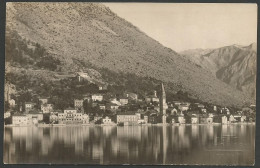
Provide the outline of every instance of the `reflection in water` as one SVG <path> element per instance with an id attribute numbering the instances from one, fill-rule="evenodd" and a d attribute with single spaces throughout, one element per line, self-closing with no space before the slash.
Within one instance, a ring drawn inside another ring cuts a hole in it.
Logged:
<path id="1" fill-rule="evenodd" d="M 112 126 L 89 126 L 51 127 L 44 128 L 32 127 L 21 127 L 5 128 L 4 141 L 4 163 L 62 163 L 95 164 L 182 164 L 241 165 L 250 165 L 254 163 L 255 125 L 182 125 L 180 126 L 126 126 L 122 127 Z"/>

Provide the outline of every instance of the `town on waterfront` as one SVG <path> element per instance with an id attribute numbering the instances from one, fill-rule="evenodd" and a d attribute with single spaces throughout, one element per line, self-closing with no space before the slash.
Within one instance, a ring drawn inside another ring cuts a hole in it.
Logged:
<path id="1" fill-rule="evenodd" d="M 174 125 L 185 124 L 226 124 L 249 123 L 255 122 L 255 105 L 237 110 L 231 110 L 227 107 L 223 107 L 207 104 L 207 106 L 201 103 L 196 103 L 176 101 L 167 102 L 166 95 L 163 83 L 160 86 L 158 95 L 156 90 L 152 91 L 152 94 L 142 99 L 138 99 L 138 95 L 134 93 L 126 92 L 122 95 L 119 95 L 108 99 L 106 98 L 109 93 L 105 86 L 96 86 L 100 92 L 84 95 L 84 99 L 75 99 L 73 107 L 62 109 L 55 108 L 54 104 L 50 103 L 47 98 L 40 98 L 40 97 L 33 102 L 26 102 L 23 104 L 16 104 L 14 99 L 9 99 L 8 101 L 10 110 L 5 112 L 5 126 L 46 126 L 79 125 L 116 125 L 120 126 L 133 125 L 143 125 L 154 124 L 161 125 L 170 124 Z M 79 73 L 72 79 L 80 82 L 85 79 Z M 20 109 L 17 112 L 16 109 Z"/>

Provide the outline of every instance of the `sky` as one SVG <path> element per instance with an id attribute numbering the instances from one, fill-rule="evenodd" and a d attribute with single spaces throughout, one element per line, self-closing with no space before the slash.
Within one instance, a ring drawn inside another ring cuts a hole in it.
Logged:
<path id="1" fill-rule="evenodd" d="M 107 6 L 115 13 L 119 16 L 130 22 L 151 37 L 158 41 L 165 46 L 173 49 L 178 52 L 189 49 L 193 49 L 200 48 L 204 49 L 209 48 L 216 48 L 235 44 L 248 46 L 247 45 L 257 41 L 257 5 L 248 3 L 246 4 L 239 3 L 235 4 L 199 4 L 169 3 L 103 3 Z"/>

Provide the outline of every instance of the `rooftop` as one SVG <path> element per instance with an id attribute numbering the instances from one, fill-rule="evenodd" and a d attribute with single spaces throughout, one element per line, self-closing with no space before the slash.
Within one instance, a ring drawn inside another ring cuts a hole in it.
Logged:
<path id="1" fill-rule="evenodd" d="M 77 110 L 75 109 L 70 107 L 65 109 L 63 110 Z"/>
<path id="2" fill-rule="evenodd" d="M 12 115 L 14 116 L 27 116 L 25 114 L 17 113 L 15 114 Z"/>
<path id="3" fill-rule="evenodd" d="M 134 115 L 138 112 L 134 111 L 129 111 L 125 112 L 118 112 L 117 115 Z"/>

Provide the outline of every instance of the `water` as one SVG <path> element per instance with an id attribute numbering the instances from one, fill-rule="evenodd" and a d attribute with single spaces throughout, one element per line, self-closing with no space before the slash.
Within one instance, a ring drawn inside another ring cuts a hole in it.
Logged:
<path id="1" fill-rule="evenodd" d="M 172 126 L 126 126 L 122 127 L 112 126 L 84 126 L 50 127 L 6 127 L 4 135 L 4 163 L 32 163 L 85 164 L 181 164 L 226 165 L 252 165 L 254 162 L 255 148 L 255 125 L 250 124 L 248 125 L 194 125 Z"/>

